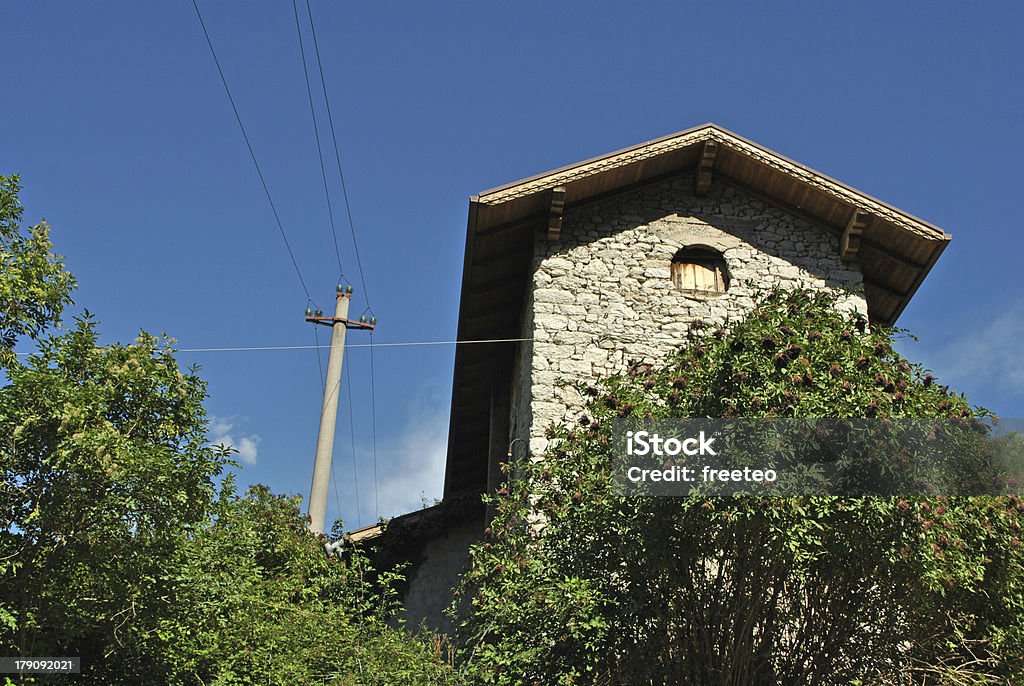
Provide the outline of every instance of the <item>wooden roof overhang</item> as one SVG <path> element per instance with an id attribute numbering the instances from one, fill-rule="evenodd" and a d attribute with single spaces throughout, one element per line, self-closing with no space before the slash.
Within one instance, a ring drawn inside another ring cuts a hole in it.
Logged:
<path id="1" fill-rule="evenodd" d="M 696 193 L 705 192 L 712 181 L 724 182 L 813 223 L 835 235 L 841 258 L 858 264 L 863 276 L 870 319 L 877 324 L 893 325 L 951 238 L 941 229 L 718 126 L 707 124 L 480 193 L 470 199 L 458 332 L 460 342 L 518 338 L 519 317 L 530 273 L 535 235 L 557 240 L 562 212 L 674 176 L 694 174 Z M 486 485 L 490 392 L 493 375 L 509 365 L 514 344 L 461 344 L 456 351 L 444 497 L 469 490 L 481 490 Z"/>

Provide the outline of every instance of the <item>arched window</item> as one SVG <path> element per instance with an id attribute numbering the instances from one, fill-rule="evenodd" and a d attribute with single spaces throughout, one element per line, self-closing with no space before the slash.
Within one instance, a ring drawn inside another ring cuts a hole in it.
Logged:
<path id="1" fill-rule="evenodd" d="M 680 249 L 674 256 L 671 265 L 671 278 L 674 285 L 688 295 L 714 296 L 725 293 L 728 287 L 729 279 L 725 261 L 720 252 L 705 246 L 690 246 Z"/>

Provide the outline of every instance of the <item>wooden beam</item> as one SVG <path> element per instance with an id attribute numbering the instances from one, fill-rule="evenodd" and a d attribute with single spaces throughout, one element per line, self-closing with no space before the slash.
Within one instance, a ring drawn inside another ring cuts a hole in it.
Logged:
<path id="1" fill-rule="evenodd" d="M 895 290 L 890 286 L 868 278 L 864 278 L 864 282 L 865 286 L 869 286 L 883 292 L 883 293 L 899 300 L 902 300 L 908 297 L 909 292 L 900 292 Z"/>
<path id="2" fill-rule="evenodd" d="M 706 194 L 712 182 L 712 172 L 717 154 L 718 148 L 718 143 L 713 140 L 708 140 L 704 143 L 701 156 L 698 162 L 697 171 L 695 179 L 695 194 L 699 196 Z"/>
<path id="3" fill-rule="evenodd" d="M 487 411 L 482 411 L 477 413 L 473 420 L 468 420 L 463 417 L 460 423 L 459 430 L 469 436 L 476 435 L 477 440 L 481 440 L 479 434 L 486 433 L 490 425 L 491 419 Z M 483 400 L 480 404 L 486 409 L 488 395 L 482 395 Z"/>
<path id="4" fill-rule="evenodd" d="M 477 237 L 491 236 L 514 231 L 523 230 L 539 223 L 543 222 L 547 215 L 543 210 L 541 210 L 525 217 L 512 221 L 496 225 L 476 232 Z"/>
<path id="5" fill-rule="evenodd" d="M 893 250 L 882 244 L 868 238 L 862 237 L 861 244 L 861 248 L 867 248 L 878 253 L 891 260 L 915 269 L 923 269 L 928 266 L 926 263 L 914 260 Z"/>
<path id="6" fill-rule="evenodd" d="M 483 259 L 476 260 L 470 267 L 473 269 L 482 268 L 488 268 L 498 264 L 526 260 L 533 256 L 533 247 L 529 245 L 526 249 L 515 252 L 501 252 Z"/>
<path id="7" fill-rule="evenodd" d="M 919 270 L 916 278 L 911 286 L 906 292 L 905 298 L 899 302 L 888 321 L 888 325 L 892 325 L 898 318 L 920 286 L 923 281 L 933 266 L 948 244 L 951 237 L 950 235 L 945 241 L 938 242 L 930 255 L 926 264 L 923 268 Z"/>
<path id="8" fill-rule="evenodd" d="M 510 290 L 506 292 L 498 291 L 487 294 L 482 294 L 478 296 L 472 295 L 468 296 L 472 301 L 475 310 L 481 309 L 485 312 L 477 312 L 473 314 L 467 313 L 470 321 L 474 321 L 478 316 L 485 316 L 494 311 L 502 311 L 511 308 L 518 312 L 521 306 L 523 299 L 523 295 L 522 290 Z"/>
<path id="9" fill-rule="evenodd" d="M 862 233 L 872 218 L 870 214 L 862 211 L 858 208 L 854 208 L 843 232 L 840 239 L 840 257 L 845 262 L 852 262 L 856 260 L 859 252 Z"/>
<path id="10" fill-rule="evenodd" d="M 477 371 L 488 366 L 495 364 L 494 356 L 490 354 L 489 344 L 461 344 L 471 346 L 474 351 L 472 354 L 472 358 L 465 361 L 463 366 L 468 369 Z M 466 388 L 470 387 L 473 384 L 480 383 L 482 381 L 473 377 L 466 380 Z M 470 341 L 476 339 L 466 339 Z"/>
<path id="11" fill-rule="evenodd" d="M 511 319 L 510 325 L 515 325 L 517 322 L 518 308 L 513 306 L 520 301 L 517 297 L 515 300 L 510 300 L 506 301 L 499 306 L 498 305 L 491 307 L 486 311 L 472 314 L 467 318 L 467 322 L 475 326 L 482 322 L 494 324 L 495 323 L 499 324 L 504 323 L 505 319 Z"/>
<path id="12" fill-rule="evenodd" d="M 516 289 L 521 290 L 520 287 L 524 286 L 527 280 L 527 276 L 526 272 L 518 272 L 509 276 L 490 280 L 481 280 L 475 287 L 471 295 L 474 296 L 484 295 L 493 291 L 498 291 L 508 289 Z"/>
<path id="13" fill-rule="evenodd" d="M 549 242 L 556 242 L 560 240 L 560 236 L 565 202 L 566 188 L 563 186 L 559 186 L 552 189 L 549 216 L 547 238 Z"/>

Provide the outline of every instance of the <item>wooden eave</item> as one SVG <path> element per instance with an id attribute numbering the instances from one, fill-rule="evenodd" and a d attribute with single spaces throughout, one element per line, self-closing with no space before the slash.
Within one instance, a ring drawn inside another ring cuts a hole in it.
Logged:
<path id="1" fill-rule="evenodd" d="M 535 240 L 557 239 L 563 212 L 675 176 L 694 175 L 696 192 L 704 192 L 712 181 L 732 185 L 829 231 L 836 238 L 836 250 L 845 260 L 857 263 L 863 275 L 870 319 L 877 324 L 893 325 L 951 238 L 944 230 L 711 123 L 485 191 L 470 199 L 458 332 L 459 341 L 516 338 Z M 508 359 L 510 344 L 458 345 L 455 360 L 445 496 L 481 487 L 486 483 L 487 417 L 492 376 Z"/>

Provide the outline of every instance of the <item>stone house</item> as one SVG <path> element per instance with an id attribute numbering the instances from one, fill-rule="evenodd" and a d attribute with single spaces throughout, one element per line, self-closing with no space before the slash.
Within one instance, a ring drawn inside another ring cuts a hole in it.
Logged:
<path id="1" fill-rule="evenodd" d="M 936 227 L 713 124 L 708 124 L 483 192 L 470 199 L 458 332 L 459 341 L 500 341 L 459 345 L 456 352 L 443 503 L 390 521 L 386 531 L 374 526 L 351 533 L 352 541 L 376 539 L 388 560 L 412 562 L 405 597 L 409 622 L 447 629 L 440 612 L 467 561 L 468 546 L 482 534 L 485 514 L 478 496 L 500 486 L 499 462 L 540 457 L 547 447 L 546 427 L 576 419 L 584 402 L 577 392 L 558 383 L 560 379 L 589 381 L 626 370 L 629 363 L 659 362 L 677 348 L 695 322 L 715 326 L 743 317 L 754 305 L 758 292 L 775 285 L 840 290 L 842 307 L 864 313 L 872 323 L 894 324 L 952 236 Z"/>

